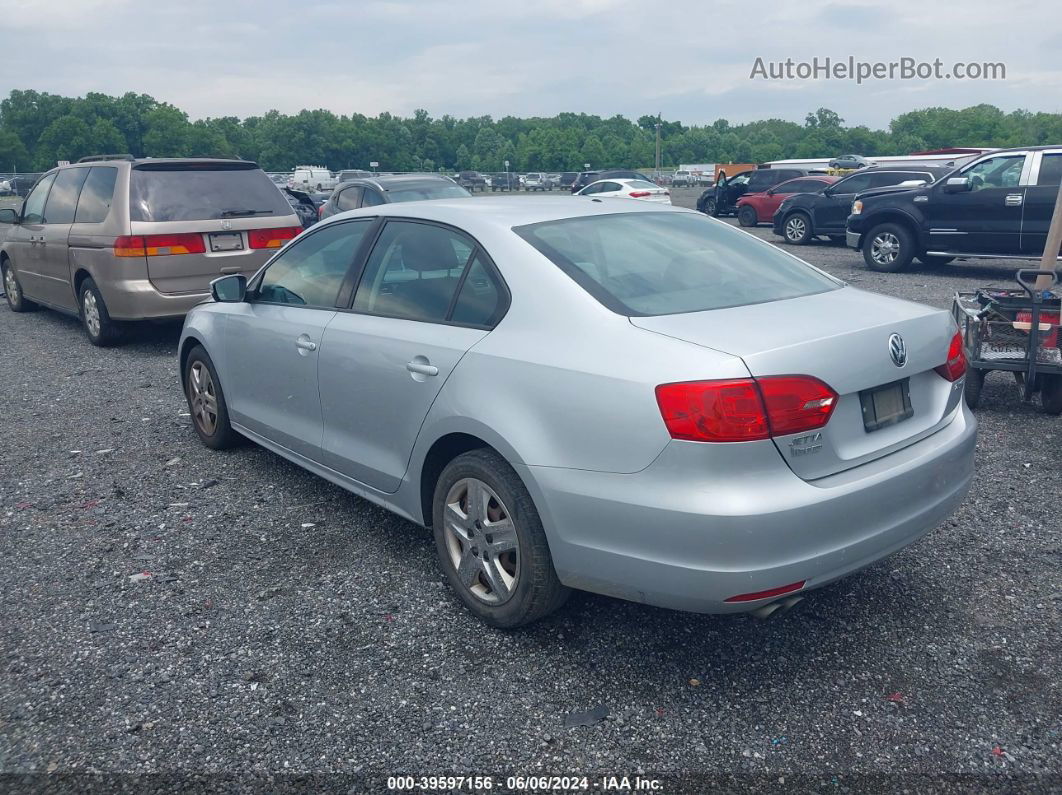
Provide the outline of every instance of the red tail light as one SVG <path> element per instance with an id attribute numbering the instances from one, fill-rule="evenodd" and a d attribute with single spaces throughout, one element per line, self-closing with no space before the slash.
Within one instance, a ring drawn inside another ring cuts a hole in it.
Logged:
<path id="1" fill-rule="evenodd" d="M 642 198 L 647 197 L 651 195 L 650 191 L 646 191 L 635 191 L 628 193 L 629 197 L 634 198 Z"/>
<path id="2" fill-rule="evenodd" d="M 319 217 L 319 220 L 323 215 L 323 214 L 325 203 L 322 203 L 317 209 L 317 213 Z"/>
<path id="3" fill-rule="evenodd" d="M 302 232 L 301 227 L 285 227 L 281 228 L 248 230 L 248 241 L 250 249 L 278 248 Z"/>
<path id="4" fill-rule="evenodd" d="M 200 254 L 205 252 L 205 243 L 201 233 L 185 233 L 181 234 L 169 234 L 140 236 L 136 235 L 117 237 L 113 247 L 115 256 L 122 257 L 161 256 L 185 254 Z"/>
<path id="5" fill-rule="evenodd" d="M 837 402 L 837 393 L 818 379 L 808 376 L 779 376 L 766 378 L 687 382 L 660 385 L 656 389 L 657 401 L 666 426 L 672 438 L 708 442 L 730 442 L 758 440 L 821 428 L 827 423 Z"/>
<path id="6" fill-rule="evenodd" d="M 967 361 L 963 346 L 963 340 L 961 332 L 956 332 L 950 343 L 946 362 L 935 368 L 936 372 L 949 381 L 954 382 L 963 376 L 967 369 Z"/>

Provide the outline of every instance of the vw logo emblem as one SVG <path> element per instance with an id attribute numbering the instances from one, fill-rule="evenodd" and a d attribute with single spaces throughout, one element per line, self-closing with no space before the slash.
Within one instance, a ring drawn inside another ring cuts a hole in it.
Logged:
<path id="1" fill-rule="evenodd" d="M 223 230 L 230 230 L 232 227 L 231 221 L 225 220 L 221 221 L 221 226 Z"/>
<path id="2" fill-rule="evenodd" d="M 903 367 L 907 361 L 907 356 L 906 347 L 902 337 L 898 333 L 893 333 L 889 339 L 888 345 L 891 358 L 894 364 L 898 367 Z"/>

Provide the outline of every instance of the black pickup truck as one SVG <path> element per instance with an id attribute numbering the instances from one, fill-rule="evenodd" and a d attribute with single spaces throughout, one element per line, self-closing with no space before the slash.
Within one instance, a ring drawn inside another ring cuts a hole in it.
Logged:
<path id="1" fill-rule="evenodd" d="M 846 244 L 862 252 L 867 266 L 875 271 L 894 272 L 905 270 L 916 257 L 926 265 L 944 264 L 958 257 L 1000 257 L 1036 260 L 1042 256 L 1062 173 L 1062 144 L 995 151 L 982 156 L 926 187 L 859 197 L 853 202 L 846 228 Z"/>

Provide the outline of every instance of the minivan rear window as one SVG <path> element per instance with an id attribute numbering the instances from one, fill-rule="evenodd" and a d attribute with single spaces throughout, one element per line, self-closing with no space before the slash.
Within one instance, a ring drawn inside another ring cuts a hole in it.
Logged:
<path id="1" fill-rule="evenodd" d="M 674 212 L 637 212 L 571 218 L 516 227 L 512 230 L 538 250 L 610 310 L 626 316 L 653 316 L 710 310 L 782 300 L 838 289 L 842 283 L 751 235 L 698 214 Z"/>
<path id="2" fill-rule="evenodd" d="M 277 186 L 260 168 L 175 164 L 153 164 L 132 169 L 130 181 L 130 220 L 154 222 L 210 220 L 224 218 L 255 218 L 290 215 L 293 211 Z"/>

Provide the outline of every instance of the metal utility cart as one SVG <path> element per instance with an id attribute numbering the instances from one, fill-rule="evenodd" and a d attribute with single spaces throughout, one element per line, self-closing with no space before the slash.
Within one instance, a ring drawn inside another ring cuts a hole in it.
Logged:
<path id="1" fill-rule="evenodd" d="M 1012 290 L 984 288 L 969 292 L 956 292 L 952 310 L 962 333 L 969 367 L 965 387 L 965 400 L 972 409 L 978 404 L 986 375 L 993 370 L 1012 371 L 1025 400 L 1029 401 L 1038 393 L 1043 411 L 1056 415 L 1062 413 L 1062 355 L 1060 327 L 1060 311 L 1062 300 L 1050 290 L 1057 282 L 1055 271 L 1023 269 L 1017 272 L 1016 280 L 1022 289 Z M 1032 282 L 1037 277 L 1050 277 L 1048 289 L 1037 289 Z"/>

